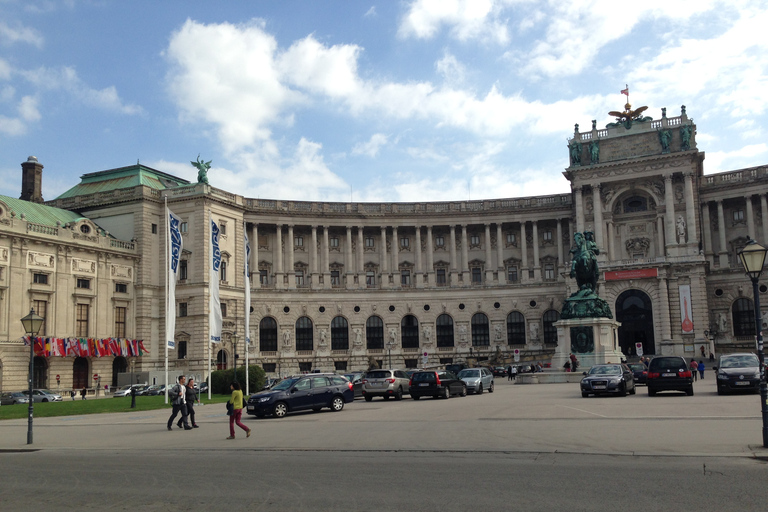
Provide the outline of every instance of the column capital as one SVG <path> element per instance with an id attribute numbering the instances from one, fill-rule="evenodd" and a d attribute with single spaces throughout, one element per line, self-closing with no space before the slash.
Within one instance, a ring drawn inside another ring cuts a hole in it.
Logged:
<path id="1" fill-rule="evenodd" d="M 590 186 L 593 190 L 593 192 L 598 191 L 603 187 L 602 183 L 594 183 L 590 184 Z"/>
<path id="2" fill-rule="evenodd" d="M 663 178 L 665 182 L 670 182 L 671 184 L 673 172 L 663 173 Z"/>

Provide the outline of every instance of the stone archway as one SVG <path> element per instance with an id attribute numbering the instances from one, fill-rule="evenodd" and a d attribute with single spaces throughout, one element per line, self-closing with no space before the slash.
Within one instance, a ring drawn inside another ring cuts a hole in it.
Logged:
<path id="1" fill-rule="evenodd" d="M 83 357 L 76 357 L 73 363 L 73 389 L 77 390 L 89 387 L 89 364 L 87 359 Z"/>
<path id="2" fill-rule="evenodd" d="M 48 369 L 49 367 L 47 358 L 40 356 L 35 356 L 33 366 L 33 389 L 47 389 L 48 385 Z"/>
<path id="3" fill-rule="evenodd" d="M 128 363 L 125 357 L 121 356 L 118 356 L 114 358 L 112 366 L 112 375 L 111 386 L 114 388 L 118 387 L 118 374 L 122 373 L 126 373 L 128 368 Z"/>
<path id="4" fill-rule="evenodd" d="M 654 324 L 651 298 L 645 292 L 635 289 L 630 289 L 621 293 L 615 301 L 616 320 L 622 323 L 618 330 L 619 343 L 621 352 L 628 356 L 637 356 L 635 344 L 642 343 L 644 356 L 655 354 Z"/>

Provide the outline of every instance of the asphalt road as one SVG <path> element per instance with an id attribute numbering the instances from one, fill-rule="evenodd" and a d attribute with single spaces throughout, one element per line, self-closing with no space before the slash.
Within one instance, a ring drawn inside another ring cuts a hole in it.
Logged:
<path id="1" fill-rule="evenodd" d="M 223 405 L 198 407 L 199 430 L 167 432 L 165 425 L 170 410 L 35 420 L 35 451 L 26 451 L 26 420 L 0 421 L 0 510 L 209 510 L 463 510 L 467 509 L 590 510 L 609 508 L 655 510 L 754 510 L 764 508 L 768 495 L 765 480 L 768 451 L 761 446 L 760 404 L 757 395 L 717 397 L 713 379 L 696 382 L 694 397 L 671 393 L 649 398 L 642 386 L 636 396 L 583 399 L 574 384 L 516 386 L 498 379 L 495 393 L 447 400 L 355 401 L 340 412 L 298 413 L 279 420 L 246 418 L 255 435 L 225 441 L 229 429 Z"/>

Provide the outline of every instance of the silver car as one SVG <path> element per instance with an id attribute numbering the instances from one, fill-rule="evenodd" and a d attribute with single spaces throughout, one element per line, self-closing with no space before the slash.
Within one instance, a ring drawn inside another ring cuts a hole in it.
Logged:
<path id="1" fill-rule="evenodd" d="M 391 395 L 397 400 L 401 400 L 404 393 L 409 393 L 409 385 L 410 379 L 408 375 L 404 370 L 394 369 L 369 370 L 362 379 L 362 393 L 366 401 L 370 401 L 376 396 L 380 396 L 387 400 Z"/>
<path id="2" fill-rule="evenodd" d="M 62 401 L 62 396 L 49 390 L 45 389 L 33 389 L 33 402 L 47 402 Z M 29 392 L 24 392 L 26 397 Z"/>
<path id="3" fill-rule="evenodd" d="M 470 368 L 459 371 L 458 378 L 463 381 L 466 385 L 468 393 L 482 394 L 485 389 L 492 393 L 494 390 L 494 378 L 492 372 L 486 368 Z"/>

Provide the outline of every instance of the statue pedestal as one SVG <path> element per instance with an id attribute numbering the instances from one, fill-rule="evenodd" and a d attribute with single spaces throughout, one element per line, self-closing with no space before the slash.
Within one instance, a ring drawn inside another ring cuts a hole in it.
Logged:
<path id="1" fill-rule="evenodd" d="M 620 351 L 618 343 L 618 329 L 621 324 L 613 319 L 602 318 L 576 318 L 556 321 L 553 325 L 557 328 L 558 338 L 558 344 L 552 360 L 552 369 L 561 370 L 566 361 L 570 361 L 570 353 L 575 354 L 579 362 L 579 372 L 596 364 L 609 363 L 619 363 L 623 357 Z"/>

